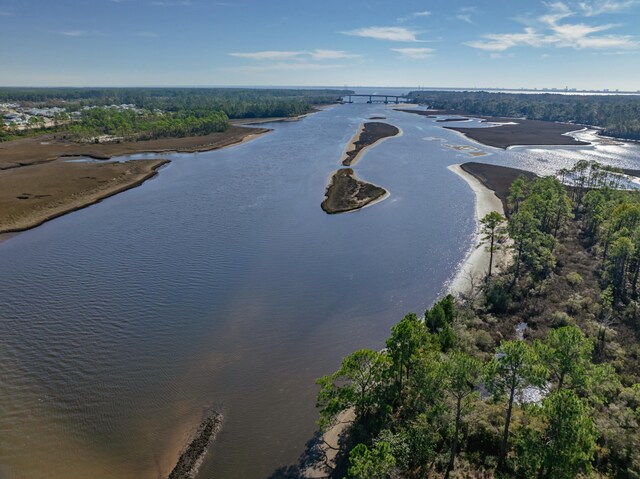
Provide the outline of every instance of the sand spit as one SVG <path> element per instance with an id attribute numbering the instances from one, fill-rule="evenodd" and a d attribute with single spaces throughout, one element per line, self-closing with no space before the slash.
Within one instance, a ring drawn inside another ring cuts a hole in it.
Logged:
<path id="1" fill-rule="evenodd" d="M 354 166 L 367 150 L 385 139 L 402 135 L 402 130 L 392 125 L 380 122 L 368 122 L 362 124 L 354 136 L 348 144 L 343 155 L 342 162 L 342 166 Z"/>

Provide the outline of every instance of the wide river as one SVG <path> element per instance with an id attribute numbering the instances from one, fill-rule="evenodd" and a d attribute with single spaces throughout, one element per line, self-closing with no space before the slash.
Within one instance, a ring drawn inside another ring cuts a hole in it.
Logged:
<path id="1" fill-rule="evenodd" d="M 159 479 L 166 475 L 205 410 L 214 407 L 224 412 L 224 427 L 201 469 L 200 478 L 267 478 L 279 468 L 294 463 L 315 431 L 315 378 L 336 370 L 343 356 L 359 347 L 381 348 L 391 326 L 409 311 L 422 312 L 441 294 L 475 240 L 474 195 L 464 181 L 445 167 L 471 160 L 517 166 L 546 174 L 584 158 L 640 169 L 640 147 L 602 144 L 594 148 L 545 148 L 502 151 L 475 144 L 431 119 L 394 111 L 383 105 L 352 104 L 333 107 L 297 122 L 272 123 L 273 132 L 239 146 L 207 153 L 165 155 L 173 162 L 144 185 L 11 238 L 0 244 L 0 478 L 5 479 Z M 371 116 L 384 116 L 405 133 L 368 151 L 354 168 L 360 177 L 390 190 L 390 198 L 356 213 L 329 216 L 319 208 L 329 176 L 338 167 L 342 151 L 360 124 Z M 488 155 L 475 158 L 453 146 L 469 146 Z"/>

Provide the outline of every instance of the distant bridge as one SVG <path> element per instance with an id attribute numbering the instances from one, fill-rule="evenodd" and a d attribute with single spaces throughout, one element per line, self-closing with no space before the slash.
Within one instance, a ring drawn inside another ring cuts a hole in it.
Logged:
<path id="1" fill-rule="evenodd" d="M 353 103 L 352 97 L 361 97 L 368 98 L 367 103 L 385 103 L 383 104 L 393 103 L 398 104 L 402 102 L 406 102 L 410 101 L 408 97 L 395 95 L 371 94 L 351 94 L 344 97 L 349 99 L 344 103 Z"/>

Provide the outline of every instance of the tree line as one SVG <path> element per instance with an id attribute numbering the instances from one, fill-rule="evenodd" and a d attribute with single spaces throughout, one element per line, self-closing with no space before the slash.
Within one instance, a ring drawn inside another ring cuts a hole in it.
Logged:
<path id="1" fill-rule="evenodd" d="M 640 225 L 640 194 L 614 189 L 622 184 L 619 172 L 593 163 L 578 163 L 574 169 L 559 171 L 558 176 L 527 180 L 521 176 L 511 186 L 504 217 L 496 212 L 483 217 L 481 244 L 492 255 L 501 249 L 509 249 L 512 259 L 508 266 L 487 273 L 475 293 L 455 299 L 449 294 L 419 317 L 411 312 L 395 325 L 382 351 L 362 349 L 347 356 L 337 371 L 319 379 L 318 405 L 320 430 L 327 430 L 348 410 L 354 418 L 342 440 L 338 465 L 332 477 L 367 478 L 480 477 L 560 479 L 591 477 L 640 478 L 640 381 L 635 371 L 617 357 L 616 347 L 605 352 L 601 341 L 615 333 L 607 319 L 622 317 L 635 297 L 634 281 L 638 275 L 635 236 Z M 557 279 L 558 261 L 565 261 L 568 241 L 580 240 L 600 267 L 598 284 L 585 321 L 557 311 L 532 339 L 495 332 L 516 308 L 539 308 L 547 288 L 561 280 L 575 287 L 583 279 L 576 273 Z"/>
<path id="2" fill-rule="evenodd" d="M 430 108 L 457 111 L 466 114 L 522 118 L 573 123 L 598 127 L 602 128 L 601 134 L 623 139 L 640 140 L 640 95 L 577 95 L 543 94 L 514 94 L 486 92 L 414 91 L 409 94 L 409 98 L 417 102 L 429 105 Z"/>

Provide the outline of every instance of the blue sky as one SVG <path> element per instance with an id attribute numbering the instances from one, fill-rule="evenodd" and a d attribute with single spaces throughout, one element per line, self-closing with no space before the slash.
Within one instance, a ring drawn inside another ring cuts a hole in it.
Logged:
<path id="1" fill-rule="evenodd" d="M 640 90 L 640 0 L 579 0 L 553 1 L 521 0 L 395 0 L 0 0 L 0 85 L 63 85 L 82 86 L 111 85 L 292 85 L 449 87 L 555 87 Z"/>

